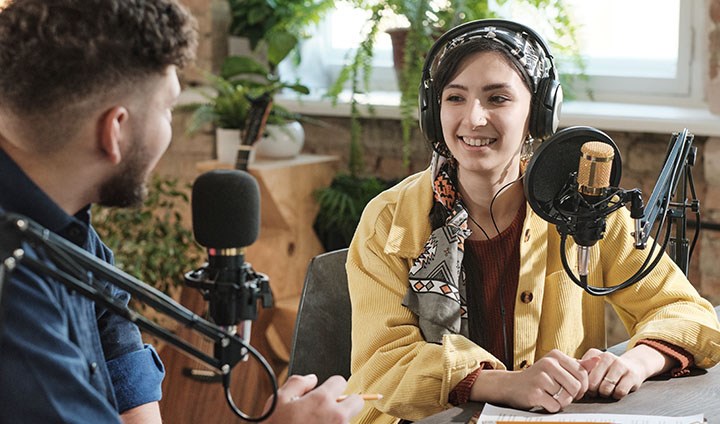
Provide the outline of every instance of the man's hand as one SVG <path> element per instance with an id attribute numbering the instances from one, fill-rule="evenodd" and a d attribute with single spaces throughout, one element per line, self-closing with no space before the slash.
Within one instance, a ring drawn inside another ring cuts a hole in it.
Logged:
<path id="1" fill-rule="evenodd" d="M 337 403 L 337 398 L 342 395 L 348 383 L 340 376 L 331 377 L 316 389 L 317 379 L 315 375 L 302 376 L 294 375 L 289 377 L 287 382 L 278 390 L 278 399 L 274 412 L 265 423 L 270 424 L 290 424 L 294 423 L 303 424 L 314 423 L 345 424 L 363 408 L 364 402 L 359 395 L 351 395 L 342 401 Z M 272 397 L 266 403 L 265 412 L 270 407 Z"/>
<path id="2" fill-rule="evenodd" d="M 128 410 L 121 414 L 120 417 L 124 424 L 160 424 L 162 423 L 159 405 L 159 402 L 150 402 Z"/>

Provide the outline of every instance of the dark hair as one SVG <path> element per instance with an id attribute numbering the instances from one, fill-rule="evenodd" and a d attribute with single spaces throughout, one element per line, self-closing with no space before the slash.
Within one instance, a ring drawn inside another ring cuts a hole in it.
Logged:
<path id="1" fill-rule="evenodd" d="M 57 117 L 56 111 L 116 90 L 154 74 L 160 74 L 172 65 L 182 67 L 192 60 L 197 42 L 194 18 L 174 0 L 14 0 L 0 14 L 0 108 L 5 107 L 18 116 L 38 117 L 47 113 Z"/>
<path id="2" fill-rule="evenodd" d="M 463 43 L 447 51 L 443 56 L 438 58 L 435 64 L 432 72 L 433 80 L 433 87 L 435 91 L 435 98 L 441 101 L 442 97 L 442 92 L 444 89 L 456 75 L 461 65 L 476 53 L 485 52 L 498 52 L 504 59 L 521 77 L 521 78 L 533 97 L 535 94 L 532 84 L 527 73 L 522 66 L 508 50 L 500 44 L 491 40 L 481 38 Z M 426 139 L 429 147 L 434 150 L 441 149 L 441 151 L 449 153 L 444 140 L 442 142 L 443 146 L 436 146 L 434 141 Z M 438 112 L 441 107 L 438 105 Z"/>
<path id="3" fill-rule="evenodd" d="M 534 91 L 526 71 L 508 51 L 500 44 L 487 39 L 479 39 L 461 44 L 445 53 L 440 59 L 436 68 L 433 73 L 434 85 L 436 89 L 437 98 L 441 98 L 442 91 L 445 87 L 456 74 L 460 66 L 467 59 L 476 53 L 483 52 L 496 52 L 500 53 L 508 64 L 516 70 L 531 93 Z"/>

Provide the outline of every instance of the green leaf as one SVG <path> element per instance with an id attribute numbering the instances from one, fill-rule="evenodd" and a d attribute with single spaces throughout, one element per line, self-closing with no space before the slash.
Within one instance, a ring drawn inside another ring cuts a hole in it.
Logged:
<path id="1" fill-rule="evenodd" d="M 228 56 L 225 60 L 222 65 L 220 76 L 225 79 L 231 79 L 236 76 L 244 74 L 259 75 L 265 77 L 270 73 L 268 68 L 251 57 L 245 56 Z"/>
<path id="2" fill-rule="evenodd" d="M 268 37 L 267 43 L 268 45 L 268 60 L 273 68 L 274 68 L 295 48 L 298 43 L 298 38 L 287 31 L 283 30 L 278 31 L 273 31 Z"/>

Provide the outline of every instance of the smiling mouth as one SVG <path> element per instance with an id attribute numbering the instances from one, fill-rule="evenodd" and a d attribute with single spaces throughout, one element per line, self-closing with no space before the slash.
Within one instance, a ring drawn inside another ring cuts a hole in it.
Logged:
<path id="1" fill-rule="evenodd" d="M 489 145 L 494 143 L 497 140 L 493 138 L 480 138 L 462 137 L 458 138 L 465 144 L 469 146 L 476 147 L 480 147 Z"/>

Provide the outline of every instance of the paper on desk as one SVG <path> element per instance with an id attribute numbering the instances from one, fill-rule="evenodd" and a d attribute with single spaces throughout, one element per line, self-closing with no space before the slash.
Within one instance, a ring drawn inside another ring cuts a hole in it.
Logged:
<path id="1" fill-rule="evenodd" d="M 499 407 L 486 403 L 479 417 L 474 417 L 469 423 L 487 424 L 508 423 L 586 423 L 635 424 L 700 424 L 704 422 L 704 414 L 682 417 L 654 416 L 644 415 L 614 414 L 585 413 L 557 414 L 541 414 L 507 408 Z"/>

